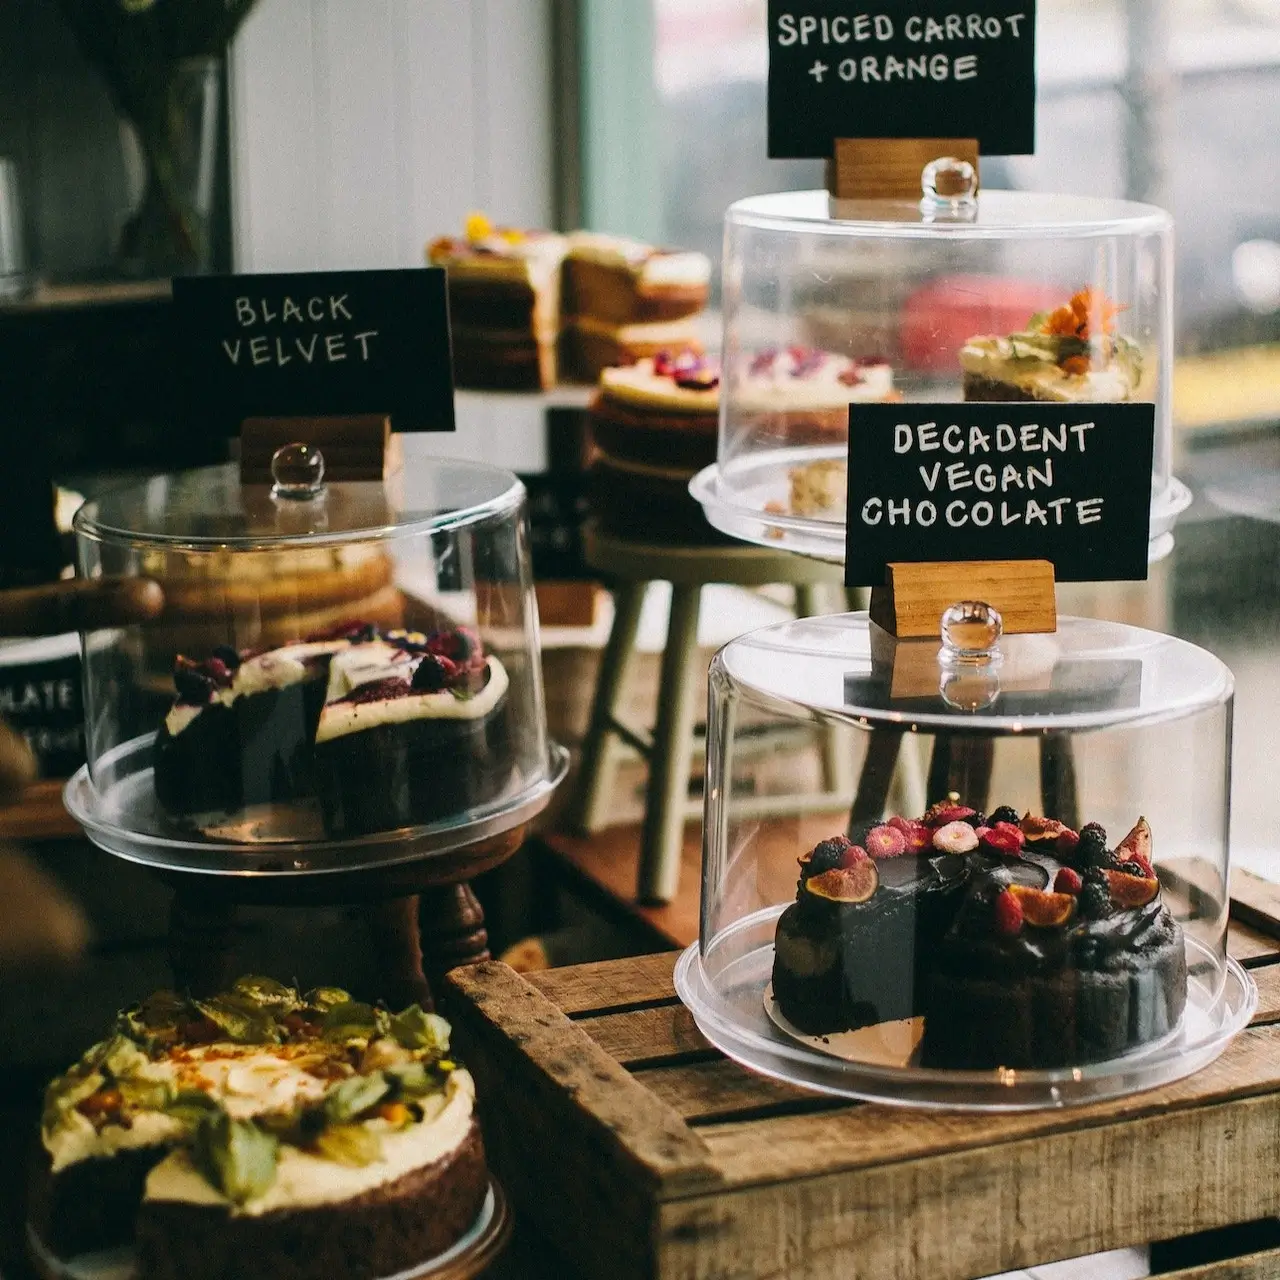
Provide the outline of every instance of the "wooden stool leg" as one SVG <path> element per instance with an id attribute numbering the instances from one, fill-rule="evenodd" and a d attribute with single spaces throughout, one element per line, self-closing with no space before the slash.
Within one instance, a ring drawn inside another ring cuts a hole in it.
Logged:
<path id="1" fill-rule="evenodd" d="M 875 820 L 883 816 L 895 773 L 905 731 L 876 728 L 871 730 L 866 754 L 857 784 L 850 819 L 850 825 Z"/>
<path id="2" fill-rule="evenodd" d="M 1055 818 L 1073 829 L 1078 829 L 1079 816 L 1076 773 L 1071 738 L 1059 735 L 1040 737 L 1040 787 L 1044 816 Z"/>
<path id="3" fill-rule="evenodd" d="M 621 582 L 614 592 L 615 615 L 609 639 L 602 657 L 589 727 L 583 743 L 581 768 L 574 798 L 567 817 L 568 825 L 582 834 L 589 834 L 601 827 L 610 801 L 616 769 L 617 744 L 610 723 L 616 712 L 632 655 L 647 583 L 642 581 Z"/>
<path id="4" fill-rule="evenodd" d="M 431 994 L 424 974 L 422 949 L 419 934 L 419 900 L 415 895 L 371 904 L 363 912 L 372 945 L 378 977 L 377 997 L 398 1010 L 416 1002 L 426 1009 L 432 1009 Z"/>
<path id="5" fill-rule="evenodd" d="M 171 902 L 169 920 L 168 955 L 176 989 L 199 997 L 208 996 L 226 990 L 231 980 L 230 972 L 234 948 L 235 906 L 228 898 L 203 890 L 177 889 Z"/>
<path id="6" fill-rule="evenodd" d="M 927 797 L 929 805 L 938 802 L 952 792 L 957 792 L 961 803 L 985 810 L 987 806 L 994 760 L 994 739 L 987 737 L 968 737 L 950 734 L 937 734 L 928 776 Z"/>
<path id="7" fill-rule="evenodd" d="M 855 784 L 848 737 L 839 727 L 831 726 L 820 730 L 823 790 L 828 794 L 840 796 L 851 794 Z M 797 618 L 819 617 L 825 612 L 823 600 L 824 590 L 822 583 L 796 584 L 794 610 Z"/>
<path id="8" fill-rule="evenodd" d="M 668 902 L 675 896 L 678 886 L 692 751 L 692 737 L 698 697 L 705 698 L 705 685 L 695 680 L 695 668 L 698 662 L 697 635 L 701 587 L 673 584 L 667 643 L 661 663 L 658 709 L 646 799 L 639 872 L 638 895 L 643 902 Z"/>
<path id="9" fill-rule="evenodd" d="M 429 984 L 437 985 L 445 973 L 454 968 L 483 962 L 490 958 L 483 908 L 468 884 L 463 883 L 426 890 L 420 897 L 419 914 L 424 968 Z"/>

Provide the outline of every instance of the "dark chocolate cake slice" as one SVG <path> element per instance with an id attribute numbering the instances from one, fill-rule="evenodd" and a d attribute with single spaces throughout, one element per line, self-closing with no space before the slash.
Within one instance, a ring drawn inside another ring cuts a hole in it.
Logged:
<path id="1" fill-rule="evenodd" d="M 176 700 L 158 731 L 154 751 L 155 790 L 160 807 L 173 818 L 198 823 L 257 804 L 288 802 L 313 793 L 312 745 L 323 702 L 330 658 L 352 642 L 346 637 L 311 640 L 253 655 L 222 647 L 200 664 L 180 656 L 175 665 Z"/>
<path id="2" fill-rule="evenodd" d="M 507 672 L 495 655 L 484 655 L 478 636 L 465 627 L 429 634 L 395 632 L 336 656 L 331 665 L 326 698 L 316 733 L 315 761 L 319 793 L 328 832 L 335 837 L 351 837 L 433 822 L 492 801 L 509 781 L 511 763 L 510 731 L 507 721 Z"/>

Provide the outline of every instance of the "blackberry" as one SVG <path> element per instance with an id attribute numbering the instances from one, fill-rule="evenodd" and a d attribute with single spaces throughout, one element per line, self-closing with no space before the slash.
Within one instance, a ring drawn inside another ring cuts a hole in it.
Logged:
<path id="1" fill-rule="evenodd" d="M 219 645 L 213 649 L 212 656 L 222 662 L 229 671 L 235 671 L 241 664 L 241 656 L 237 650 L 227 645 Z"/>
<path id="2" fill-rule="evenodd" d="M 1105 833 L 1094 823 L 1081 830 L 1079 840 L 1074 853 L 1075 860 L 1080 866 L 1088 868 L 1099 868 L 1111 865 L 1111 856 L 1106 844 Z"/>
<path id="3" fill-rule="evenodd" d="M 1081 892 L 1079 899 L 1079 909 L 1087 919 L 1101 919 L 1111 915 L 1111 902 L 1109 890 L 1105 884 L 1094 882 L 1087 882 Z"/>
<path id="4" fill-rule="evenodd" d="M 425 693 L 438 692 L 446 687 L 450 673 L 445 661 L 435 654 L 427 653 L 422 658 L 412 677 L 411 687 L 414 692 Z"/>
<path id="5" fill-rule="evenodd" d="M 1079 834 L 1083 837 L 1086 832 L 1094 832 L 1105 847 L 1107 840 L 1107 833 L 1104 827 L 1100 823 L 1092 822 L 1084 825 L 1081 829 Z"/>
<path id="6" fill-rule="evenodd" d="M 1005 805 L 997 808 L 988 816 L 988 824 L 993 826 L 998 823 L 1004 822 L 1016 825 L 1020 823 L 1021 815 L 1011 806 Z"/>
<path id="7" fill-rule="evenodd" d="M 1126 861 L 1119 864 L 1118 870 L 1124 873 L 1146 879 L 1148 875 L 1147 870 L 1140 864 L 1136 862 Z"/>
<path id="8" fill-rule="evenodd" d="M 199 665 L 179 655 L 175 662 L 174 673 L 174 684 L 180 701 L 189 704 L 198 705 L 207 701 L 214 687 L 214 683 Z"/>
<path id="9" fill-rule="evenodd" d="M 1098 867 L 1085 868 L 1081 876 L 1086 884 L 1092 883 L 1107 886 L 1108 883 L 1104 868 Z"/>
<path id="10" fill-rule="evenodd" d="M 820 842 L 811 853 L 807 870 L 809 876 L 818 875 L 839 867 L 845 851 L 849 847 L 849 842 L 838 836 Z"/>
<path id="11" fill-rule="evenodd" d="M 976 829 L 982 827 L 990 825 L 989 819 L 978 811 L 962 819 L 962 820 Z"/>

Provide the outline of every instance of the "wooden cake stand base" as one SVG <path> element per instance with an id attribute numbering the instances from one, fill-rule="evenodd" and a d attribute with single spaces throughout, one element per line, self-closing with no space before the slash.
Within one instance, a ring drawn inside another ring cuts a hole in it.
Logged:
<path id="1" fill-rule="evenodd" d="M 233 977 L 236 910 L 242 906 L 361 906 L 376 960 L 379 997 L 395 1008 L 416 1002 L 429 1009 L 433 1006 L 432 987 L 451 969 L 490 958 L 483 910 L 468 882 L 471 878 L 503 863 L 521 847 L 528 829 L 527 824 L 459 849 L 392 866 L 326 873 L 226 875 L 157 870 L 156 874 L 174 890 L 169 923 L 169 958 L 177 988 L 201 996 L 224 990 Z"/>

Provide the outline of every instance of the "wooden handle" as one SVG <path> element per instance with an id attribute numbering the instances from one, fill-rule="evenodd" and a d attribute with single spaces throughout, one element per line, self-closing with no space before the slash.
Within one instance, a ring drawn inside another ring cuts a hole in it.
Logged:
<path id="1" fill-rule="evenodd" d="M 34 637 L 126 625 L 152 619 L 161 612 L 165 600 L 159 583 L 143 578 L 103 578 L 60 582 L 37 587 L 0 591 L 0 635 L 8 637 Z"/>

